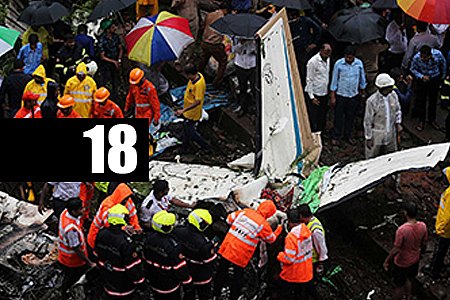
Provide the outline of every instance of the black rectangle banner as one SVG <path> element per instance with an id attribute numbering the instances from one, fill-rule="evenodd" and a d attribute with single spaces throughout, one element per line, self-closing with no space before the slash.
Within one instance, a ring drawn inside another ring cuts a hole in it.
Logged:
<path id="1" fill-rule="evenodd" d="M 148 165 L 149 159 L 148 152 L 149 138 L 148 119 L 87 119 L 0 119 L 0 139 L 2 147 L 0 158 L 0 181 L 117 181 L 121 182 L 134 181 L 149 181 Z"/>

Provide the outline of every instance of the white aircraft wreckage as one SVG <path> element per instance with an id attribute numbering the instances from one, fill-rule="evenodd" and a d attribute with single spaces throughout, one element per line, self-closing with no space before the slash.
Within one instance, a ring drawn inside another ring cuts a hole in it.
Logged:
<path id="1" fill-rule="evenodd" d="M 259 77 L 260 103 L 256 137 L 257 151 L 227 164 L 229 168 L 151 160 L 149 164 L 149 180 L 166 179 L 170 182 L 171 193 L 179 198 L 188 201 L 205 200 L 222 203 L 225 210 L 230 211 L 245 207 L 256 207 L 260 203 L 261 191 L 269 185 L 283 195 L 290 193 L 294 204 L 299 203 L 298 199 L 303 199 L 305 182 L 310 178 L 314 177 L 318 179 L 314 189 L 319 203 L 314 203 L 314 209 L 328 209 L 371 188 L 392 174 L 407 171 L 423 170 L 435 166 L 446 157 L 450 147 L 449 143 L 439 144 L 409 149 L 378 157 L 373 159 L 328 167 L 321 167 L 318 163 L 321 151 L 320 134 L 311 134 L 310 127 L 285 10 L 282 10 L 258 32 L 260 49 L 259 66 Z M 55 287 L 59 286 L 62 278 L 60 269 L 54 267 L 56 249 L 55 245 L 56 237 L 46 234 L 45 220 L 52 214 L 50 210 L 43 215 L 38 213 L 36 205 L 17 200 L 0 191 L 0 279 L 0 299 L 61 299 L 55 296 Z"/>
<path id="2" fill-rule="evenodd" d="M 318 162 L 321 151 L 320 135 L 311 133 L 307 112 L 286 14 L 283 10 L 258 31 L 260 49 L 259 70 L 260 106 L 256 137 L 257 153 L 251 153 L 238 160 L 228 163 L 228 168 L 223 168 L 201 165 L 153 161 L 149 161 L 150 181 L 160 178 L 169 180 L 172 194 L 187 201 L 214 199 L 223 201 L 232 199 L 239 205 L 252 207 L 257 205 L 261 192 L 266 186 L 279 187 L 282 193 L 294 189 L 293 198 L 297 199 L 301 196 L 303 189 L 301 178 L 305 178 L 319 168 Z M 434 167 L 439 162 L 444 160 L 449 150 L 450 143 L 444 143 L 408 149 L 368 160 L 351 163 L 344 166 L 340 165 L 331 166 L 327 171 L 321 173 L 321 179 L 316 188 L 320 202 L 314 210 L 329 208 L 343 201 L 351 198 L 371 188 L 390 175 L 404 171 L 416 171 Z"/>

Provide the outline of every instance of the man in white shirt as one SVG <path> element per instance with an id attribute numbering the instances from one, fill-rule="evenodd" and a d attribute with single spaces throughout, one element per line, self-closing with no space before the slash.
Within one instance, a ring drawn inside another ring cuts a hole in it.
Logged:
<path id="1" fill-rule="evenodd" d="M 403 22 L 403 13 L 398 10 L 394 10 L 393 15 L 393 19 L 387 27 L 386 32 L 385 38 L 389 45 L 388 53 L 385 70 L 389 71 L 395 67 L 401 67 L 402 61 L 408 46 L 408 41 L 405 28 Z"/>
<path id="2" fill-rule="evenodd" d="M 328 110 L 329 78 L 330 72 L 330 58 L 332 51 L 330 44 L 323 44 L 319 52 L 310 59 L 307 64 L 307 68 L 306 85 L 305 90 L 308 96 L 309 96 L 308 107 L 310 122 L 312 132 L 317 132 L 325 130 L 327 110 Z"/>
<path id="3" fill-rule="evenodd" d="M 247 39 L 239 39 L 233 47 L 233 51 L 235 54 L 234 62 L 239 86 L 239 101 L 240 109 L 238 109 L 238 116 L 242 116 L 244 114 L 248 112 L 249 103 L 252 101 L 252 93 L 248 93 L 249 87 L 252 92 L 255 86 L 256 64 L 256 59 L 257 51 L 256 44 L 255 40 Z"/>
<path id="4" fill-rule="evenodd" d="M 142 227 L 148 229 L 152 228 L 151 222 L 154 215 L 158 212 L 162 210 L 169 210 L 171 204 L 173 204 L 180 207 L 191 208 L 195 207 L 196 202 L 189 204 L 169 195 L 169 183 L 165 180 L 156 180 L 153 185 L 153 189 L 150 193 L 144 200 L 140 208 L 140 221 Z"/>

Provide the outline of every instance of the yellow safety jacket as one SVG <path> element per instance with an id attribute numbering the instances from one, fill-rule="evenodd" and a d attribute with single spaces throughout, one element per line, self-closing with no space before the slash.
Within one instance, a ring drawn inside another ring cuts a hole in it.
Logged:
<path id="1" fill-rule="evenodd" d="M 323 235 L 325 235 L 325 231 L 320 221 L 315 217 L 313 217 L 307 225 L 311 232 L 313 234 L 315 230 L 319 230 L 322 231 Z M 313 247 L 313 253 L 312 257 L 313 263 L 317 263 L 315 262 L 319 261 L 319 255 L 315 249 L 315 247 Z"/>
<path id="2" fill-rule="evenodd" d="M 30 81 L 29 81 L 24 90 L 24 93 L 28 91 L 29 91 L 35 94 L 39 94 L 38 103 L 40 106 L 45 99 L 46 99 L 47 95 L 47 86 L 48 82 L 53 81 L 55 81 L 53 79 L 49 78 L 46 77 L 46 73 L 45 69 L 42 64 L 38 66 L 38 68 L 32 73 L 33 77 L 34 75 L 42 77 L 44 79 L 44 83 L 40 84 L 36 83 L 34 79 Z M 23 105 L 23 100 L 22 102 L 22 107 Z"/>
<path id="3" fill-rule="evenodd" d="M 65 89 L 64 94 L 70 95 L 74 98 L 75 102 L 74 106 L 74 110 L 78 113 L 84 118 L 89 118 L 92 107 L 92 103 L 94 94 L 97 88 L 96 83 L 93 78 L 87 75 L 87 69 L 86 64 L 82 62 L 77 66 L 76 73 L 84 73 L 86 76 L 84 80 L 80 82 L 76 75 L 70 78 L 65 85 Z"/>
<path id="4" fill-rule="evenodd" d="M 446 238 L 450 238 L 450 186 L 442 194 L 440 200 L 435 226 L 436 232 L 439 236 Z M 448 166 L 445 170 L 445 175 L 450 183 L 450 169 Z"/>

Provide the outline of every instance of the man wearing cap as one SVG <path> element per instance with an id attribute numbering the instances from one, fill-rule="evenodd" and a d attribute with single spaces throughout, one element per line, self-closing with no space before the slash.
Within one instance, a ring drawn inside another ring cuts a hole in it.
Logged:
<path id="1" fill-rule="evenodd" d="M 160 116 L 160 104 L 156 89 L 152 83 L 144 77 L 144 71 L 138 68 L 134 68 L 129 75 L 129 81 L 130 85 L 128 94 L 126 99 L 125 110 L 125 115 L 134 114 L 134 118 L 148 118 L 150 127 L 151 121 L 156 127 L 159 123 Z"/>
<path id="2" fill-rule="evenodd" d="M 100 87 L 94 94 L 94 101 L 93 106 L 91 112 L 91 118 L 124 118 L 121 108 L 115 103 L 111 100 L 109 100 L 110 93 L 108 89 L 104 87 Z"/>
<path id="3" fill-rule="evenodd" d="M 87 253 L 86 243 L 80 219 L 83 213 L 82 201 L 78 198 L 72 198 L 67 201 L 66 209 L 61 214 L 59 224 L 58 262 L 64 273 L 64 277 L 61 289 L 64 294 L 69 287 L 75 283 L 86 271 L 88 266 L 91 267 L 95 267 L 95 263 L 89 260 Z"/>
<path id="4" fill-rule="evenodd" d="M 69 95 L 64 95 L 59 101 L 57 105 L 59 109 L 57 113 L 57 118 L 82 118 L 73 108 L 75 101 L 73 97 Z"/>
<path id="5" fill-rule="evenodd" d="M 401 123 L 402 121 L 401 107 L 397 95 L 392 89 L 396 81 L 387 74 L 383 73 L 376 76 L 375 85 L 379 90 L 368 98 L 366 105 L 364 121 L 364 127 L 366 143 L 365 152 L 366 159 L 375 157 L 379 155 L 396 151 L 398 147 L 397 139 L 402 129 Z"/>
<path id="6" fill-rule="evenodd" d="M 80 114 L 84 118 L 89 118 L 92 108 L 92 101 L 97 87 L 96 83 L 93 78 L 87 75 L 87 68 L 85 63 L 81 62 L 76 69 L 76 75 L 70 78 L 65 85 L 65 89 L 64 94 L 72 96 L 75 102 L 73 108 L 76 112 Z"/>
<path id="7" fill-rule="evenodd" d="M 37 103 L 37 101 L 39 97 L 40 96 L 29 91 L 25 92 L 22 98 L 23 102 L 24 102 L 24 106 L 19 109 L 14 117 L 15 118 L 42 118 L 41 111 L 39 106 Z"/>
<path id="8" fill-rule="evenodd" d="M 142 262 L 138 255 L 136 245 L 126 232 L 121 228 L 127 225 L 126 219 L 129 215 L 129 211 L 124 205 L 118 204 L 108 210 L 107 215 L 107 219 L 109 226 L 100 230 L 96 238 L 94 253 L 97 257 L 101 276 L 103 279 L 103 287 L 106 294 L 106 299 L 132 299 L 132 296 L 138 284 L 144 282 Z"/>

